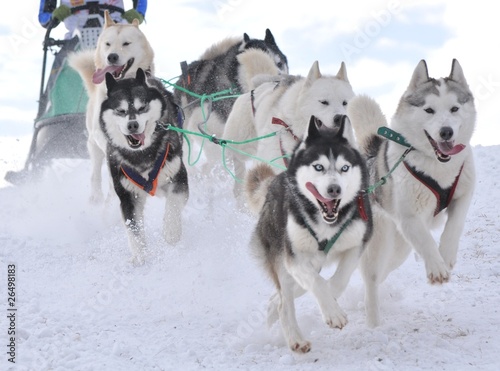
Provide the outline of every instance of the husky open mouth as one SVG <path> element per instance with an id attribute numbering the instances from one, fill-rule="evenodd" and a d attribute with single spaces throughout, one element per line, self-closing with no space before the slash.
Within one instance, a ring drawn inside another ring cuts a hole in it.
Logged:
<path id="1" fill-rule="evenodd" d="M 141 134 L 137 134 L 125 135 L 126 138 L 130 147 L 136 149 L 144 145 L 145 135 L 144 133 L 139 133 Z"/>
<path id="2" fill-rule="evenodd" d="M 306 187 L 313 195 L 316 199 L 321 208 L 324 221 L 329 224 L 332 224 L 336 222 L 338 218 L 339 209 L 339 205 L 342 199 L 329 199 L 325 198 L 318 192 L 316 188 L 311 182 L 307 182 Z"/>
<path id="3" fill-rule="evenodd" d="M 93 83 L 98 84 L 104 81 L 106 73 L 111 73 L 115 79 L 119 80 L 123 78 L 134 62 L 134 58 L 130 58 L 125 65 L 113 65 L 107 66 L 101 69 L 97 69 L 94 73 L 92 79 Z"/>
<path id="4" fill-rule="evenodd" d="M 433 148 L 437 158 L 439 161 L 444 163 L 449 161 L 452 155 L 458 154 L 460 152 L 465 148 L 465 145 L 459 144 L 454 146 L 454 141 L 445 141 L 437 142 L 429 135 L 427 131 L 424 131 L 430 143 Z"/>

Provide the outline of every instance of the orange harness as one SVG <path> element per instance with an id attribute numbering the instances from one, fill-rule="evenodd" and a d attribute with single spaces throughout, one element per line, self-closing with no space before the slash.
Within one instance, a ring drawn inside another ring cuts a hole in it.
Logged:
<path id="1" fill-rule="evenodd" d="M 142 189 L 153 197 L 155 195 L 158 183 L 158 177 L 161 170 L 164 166 L 168 156 L 170 145 L 168 142 L 167 144 L 166 150 L 159 156 L 155 162 L 153 169 L 148 173 L 148 179 L 146 179 L 137 172 L 127 165 L 123 164 L 121 166 L 121 170 L 127 179 L 138 187 Z"/>

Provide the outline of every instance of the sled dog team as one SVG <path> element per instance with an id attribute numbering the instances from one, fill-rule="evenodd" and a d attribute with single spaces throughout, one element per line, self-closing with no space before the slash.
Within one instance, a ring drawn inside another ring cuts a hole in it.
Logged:
<path id="1" fill-rule="evenodd" d="M 235 174 L 244 184 L 235 183 L 233 194 L 257 215 L 257 223 L 251 238 L 251 247 L 277 289 L 269 302 L 268 323 L 279 321 L 288 346 L 295 352 L 308 352 L 312 345 L 302 335 L 295 316 L 294 299 L 308 291 L 315 297 L 325 323 L 332 328 L 343 328 L 348 318 L 337 302 L 355 269 L 359 266 L 364 279 L 367 325 L 376 326 L 380 323 L 378 288 L 390 272 L 403 263 L 413 248 L 424 260 L 428 282 L 440 284 L 449 281 L 475 182 L 474 162 L 470 142 L 476 119 L 474 100 L 458 60 L 453 60 L 449 77 L 430 78 L 425 60 L 418 63 L 389 125 L 378 104 L 368 96 L 356 96 L 348 80 L 346 65 L 342 62 L 336 75 L 323 74 L 315 61 L 306 77 L 289 74 L 287 60 L 268 29 L 263 40 L 248 37 L 225 39 L 206 50 L 198 61 L 182 64 L 182 73 L 173 92 L 168 91 L 154 73 L 154 52 L 136 22 L 130 25 L 116 24 L 108 15 L 96 49 L 73 54 L 69 64 L 80 73 L 89 94 L 87 113 L 88 147 L 92 165 L 91 202 L 102 201 L 101 166 L 106 159 L 114 190 L 119 199 L 134 264 L 143 264 L 145 259 L 144 208 L 147 197 L 156 195 L 165 197 L 164 236 L 167 243 L 175 244 L 182 236 L 182 212 L 189 195 L 188 177 L 183 158 L 183 137 L 173 127 L 195 130 L 202 128 L 220 138 L 242 141 L 278 132 L 266 141 L 248 142 L 241 150 L 260 158 L 273 161 L 274 166 L 262 162 L 247 169 L 248 158 L 232 151 Z M 238 97 L 200 104 L 186 91 L 202 94 L 212 94 L 230 87 L 240 93 Z M 218 146 L 210 143 L 204 147 L 208 166 L 218 158 L 211 151 Z M 322 268 L 334 263 L 337 267 L 331 278 L 325 279 L 320 273 Z M 430 230 L 440 223 L 445 225 L 438 245 Z M 390 126 L 388 138 L 376 134 L 379 128 Z"/>

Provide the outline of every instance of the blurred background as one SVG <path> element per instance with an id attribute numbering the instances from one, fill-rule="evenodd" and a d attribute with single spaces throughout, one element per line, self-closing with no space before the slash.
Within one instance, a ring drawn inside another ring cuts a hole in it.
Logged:
<path id="1" fill-rule="evenodd" d="M 448 0 L 390 1 L 364 0 L 337 2 L 314 0 L 296 2 L 253 0 L 182 1 L 178 0 L 160 1 L 149 0 L 145 23 L 141 27 L 155 50 L 156 75 L 168 79 L 179 76 L 181 60 L 189 62 L 198 58 L 206 48 L 226 37 L 247 34 L 255 38 L 264 38 L 266 27 L 271 30 L 281 50 L 287 55 L 291 74 L 306 75 L 314 60 L 318 60 L 323 74 L 336 74 L 342 61 L 346 62 L 348 76 L 355 92 L 370 95 L 380 103 L 387 117 L 391 117 L 417 63 L 422 59 L 427 60 L 430 77 L 443 77 L 449 75 L 453 58 L 458 58 L 475 98 L 478 115 L 477 128 L 472 143 L 476 145 L 500 145 L 500 114 L 497 105 L 500 101 L 499 43 L 500 24 L 490 2 L 483 0 L 472 2 L 459 2 Z M 38 22 L 39 0 L 25 0 L 22 7 L 12 7 L 0 22 L 0 136 L 20 136 L 31 135 L 36 113 L 42 62 L 42 44 L 44 30 Z M 62 37 L 66 31 L 62 23 L 54 35 Z M 131 7 L 132 0 L 124 0 L 126 10 Z"/>

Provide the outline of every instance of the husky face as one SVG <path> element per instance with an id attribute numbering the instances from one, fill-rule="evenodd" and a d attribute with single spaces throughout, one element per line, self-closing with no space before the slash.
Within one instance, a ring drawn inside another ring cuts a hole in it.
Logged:
<path id="1" fill-rule="evenodd" d="M 289 74 L 288 64 L 286 56 L 282 53 L 277 44 L 270 30 L 266 28 L 266 32 L 264 40 L 252 39 L 245 33 L 243 43 L 240 49 L 242 50 L 251 49 L 259 49 L 269 54 L 274 61 L 276 66 L 281 74 Z"/>
<path id="2" fill-rule="evenodd" d="M 332 128 L 339 126 L 335 121 L 335 116 L 340 115 L 346 115 L 348 102 L 354 97 L 354 92 L 348 80 L 345 65 L 342 61 L 340 69 L 335 77 L 322 75 L 319 69 L 319 64 L 315 62 L 310 70 L 302 90 L 299 100 L 299 104 L 302 108 L 301 110 L 306 117 L 316 116 L 325 126 Z"/>
<path id="3" fill-rule="evenodd" d="M 106 18 L 106 22 L 97 44 L 95 59 L 96 71 L 93 77 L 93 82 L 97 84 L 104 81 L 106 73 L 111 73 L 115 79 L 130 78 L 134 76 L 139 67 L 147 71 L 153 69 L 152 62 L 154 56 L 153 51 L 145 36 L 139 28 L 136 20 L 131 24 L 116 24 L 110 19 Z"/>
<path id="4" fill-rule="evenodd" d="M 415 70 L 409 86 L 401 100 L 395 115 L 395 128 L 404 135 L 413 147 L 427 155 L 435 158 L 441 162 L 448 162 L 452 156 L 461 152 L 469 142 L 473 133 L 476 113 L 472 94 L 468 86 L 459 63 L 454 59 L 450 76 L 446 78 L 435 79 L 429 78 L 425 61 L 421 61 Z"/>
<path id="5" fill-rule="evenodd" d="M 332 224 L 337 221 L 340 209 L 354 200 L 362 186 L 362 171 L 360 167 L 359 158 L 354 150 L 348 143 L 347 139 L 343 137 L 344 127 L 348 116 L 344 116 L 339 129 L 323 128 L 321 122 L 312 115 L 307 136 L 296 152 L 288 170 L 289 173 L 295 174 L 298 187 L 302 194 L 316 206 L 325 223 Z"/>
<path id="6" fill-rule="evenodd" d="M 108 90 L 108 98 L 102 103 L 101 118 L 101 126 L 107 138 L 116 146 L 133 150 L 141 150 L 151 145 L 156 126 L 156 122 L 162 117 L 165 110 L 165 105 L 157 89 L 149 86 L 146 82 L 145 73 L 139 68 L 136 78 L 116 81 L 110 73 L 106 73 L 106 83 Z"/>

